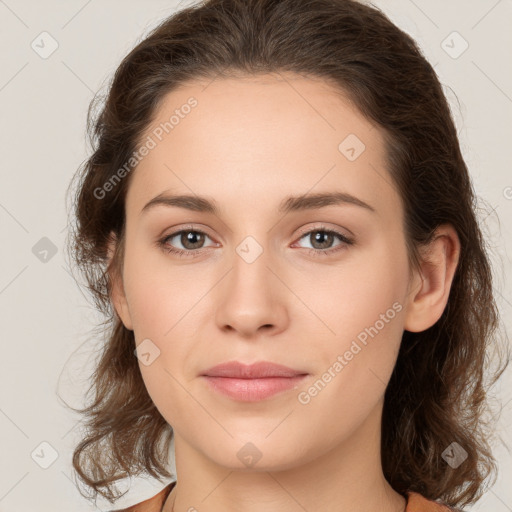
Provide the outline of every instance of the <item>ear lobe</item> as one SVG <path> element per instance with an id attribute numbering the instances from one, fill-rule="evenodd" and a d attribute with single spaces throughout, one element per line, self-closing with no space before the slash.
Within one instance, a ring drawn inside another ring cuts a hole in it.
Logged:
<path id="1" fill-rule="evenodd" d="M 110 298 L 116 313 L 124 325 L 129 330 L 133 330 L 133 327 L 123 284 L 123 279 L 116 262 L 113 263 L 112 268 L 108 268 L 108 275 L 110 283 Z M 115 233 L 111 232 L 107 248 L 108 267 L 110 267 L 116 251 L 118 243 Z"/>
<path id="2" fill-rule="evenodd" d="M 414 281 L 414 285 L 410 294 L 405 320 L 404 329 L 413 332 L 421 332 L 434 325 L 441 316 L 447 304 L 451 287 L 459 259 L 460 251 L 460 241 L 454 228 L 449 224 L 438 227 L 432 241 L 424 251 L 422 259 L 420 276 L 416 271 Z"/>

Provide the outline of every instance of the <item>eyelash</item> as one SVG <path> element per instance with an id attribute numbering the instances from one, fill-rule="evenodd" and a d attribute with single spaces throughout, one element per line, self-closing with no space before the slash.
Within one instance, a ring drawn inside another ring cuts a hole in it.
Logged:
<path id="1" fill-rule="evenodd" d="M 321 226 L 302 233 L 298 240 L 300 240 L 306 236 L 311 235 L 311 233 L 321 232 L 330 235 L 334 235 L 340 239 L 343 243 L 333 248 L 324 250 L 318 249 L 306 249 L 310 255 L 317 256 L 328 256 L 346 248 L 346 246 L 354 245 L 354 240 L 337 231 Z M 206 248 L 187 250 L 173 248 L 166 243 L 168 240 L 173 238 L 177 235 L 190 232 L 202 234 L 210 238 L 204 231 L 189 228 L 176 231 L 157 241 L 157 243 L 165 252 L 174 254 L 179 257 L 198 257 Z"/>

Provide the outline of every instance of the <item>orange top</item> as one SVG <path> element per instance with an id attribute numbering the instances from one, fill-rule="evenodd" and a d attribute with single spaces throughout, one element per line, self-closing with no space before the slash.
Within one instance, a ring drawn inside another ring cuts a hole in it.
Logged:
<path id="1" fill-rule="evenodd" d="M 420 494 L 413 492 L 409 492 L 407 495 L 407 501 L 406 512 L 457 512 L 456 510 L 445 505 L 427 499 Z M 125 509 L 117 511 L 115 512 L 162 512 L 162 509 L 165 502 L 176 482 L 172 482 L 161 490 L 157 495 L 149 499 Z"/>

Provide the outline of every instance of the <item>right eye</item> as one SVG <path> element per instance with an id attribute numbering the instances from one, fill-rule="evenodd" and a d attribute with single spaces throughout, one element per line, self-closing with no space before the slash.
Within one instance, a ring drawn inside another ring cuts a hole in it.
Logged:
<path id="1" fill-rule="evenodd" d="M 210 238 L 204 231 L 193 229 L 184 229 L 172 233 L 159 240 L 159 244 L 164 251 L 175 254 L 182 257 L 196 256 L 199 251 L 202 254 L 204 247 L 199 247 L 204 243 L 205 237 Z M 183 249 L 174 247 L 168 243 L 175 238 L 178 238 L 178 242 L 183 246 Z"/>

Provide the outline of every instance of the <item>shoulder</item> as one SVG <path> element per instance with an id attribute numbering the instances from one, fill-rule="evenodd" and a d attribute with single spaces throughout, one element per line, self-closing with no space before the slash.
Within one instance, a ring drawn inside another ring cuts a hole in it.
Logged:
<path id="1" fill-rule="evenodd" d="M 433 501 L 426 498 L 420 494 L 415 492 L 407 492 L 407 503 L 406 512 L 465 512 L 463 510 L 451 507 L 445 504 L 441 503 L 437 501 Z"/>
<path id="2" fill-rule="evenodd" d="M 161 512 L 164 504 L 173 487 L 175 486 L 176 482 L 172 482 L 165 487 L 157 494 L 149 499 L 142 502 L 126 508 L 113 511 L 111 512 Z"/>
<path id="3" fill-rule="evenodd" d="M 415 492 L 407 492 L 407 501 L 406 512 L 464 512 L 463 510 L 454 508 L 436 501 L 429 500 L 420 494 Z M 161 512 L 165 501 L 170 493 L 176 482 L 172 482 L 161 490 L 160 492 L 151 498 L 140 503 L 124 509 L 113 512 Z"/>

